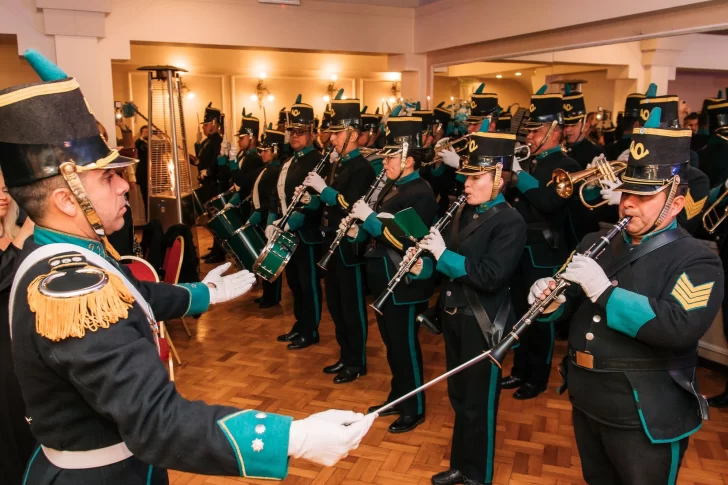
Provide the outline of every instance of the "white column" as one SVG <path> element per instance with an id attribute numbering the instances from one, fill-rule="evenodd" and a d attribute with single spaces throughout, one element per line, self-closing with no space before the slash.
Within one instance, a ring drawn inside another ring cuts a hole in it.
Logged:
<path id="1" fill-rule="evenodd" d="M 428 76 L 427 55 L 403 54 L 405 55 L 388 56 L 388 71 L 401 72 L 402 76 L 401 81 L 401 88 L 402 96 L 406 98 L 410 98 L 415 101 L 421 101 L 423 107 L 426 106 L 426 98 L 428 94 Z"/>

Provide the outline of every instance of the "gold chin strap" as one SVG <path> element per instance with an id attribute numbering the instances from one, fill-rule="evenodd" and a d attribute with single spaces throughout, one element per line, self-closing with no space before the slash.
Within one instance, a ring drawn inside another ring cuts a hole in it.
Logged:
<path id="1" fill-rule="evenodd" d="M 78 175 L 76 163 L 71 161 L 63 163 L 60 167 L 60 171 L 83 211 L 86 218 L 101 241 L 107 253 L 118 261 L 120 256 L 107 239 L 102 223 L 88 197 Z"/>
<path id="2" fill-rule="evenodd" d="M 498 196 L 499 192 L 499 181 L 502 176 L 502 169 L 504 163 L 500 162 L 496 164 L 493 180 L 493 186 L 491 196 L 489 200 L 494 200 Z"/>
<path id="3" fill-rule="evenodd" d="M 680 176 L 676 175 L 673 179 L 666 201 L 657 219 L 651 228 L 638 236 L 643 236 L 652 232 L 663 223 L 668 213 L 676 195 L 680 182 Z"/>
<path id="4" fill-rule="evenodd" d="M 401 178 L 404 171 L 408 154 L 408 150 L 409 144 L 405 142 L 402 146 L 402 150 L 400 166 L 400 174 L 397 178 L 397 179 Z"/>
<path id="5" fill-rule="evenodd" d="M 549 129 L 547 133 L 543 138 L 541 142 L 537 148 L 530 153 L 537 153 L 543 146 L 548 140 L 552 134 L 557 124 L 557 120 L 553 120 Z"/>

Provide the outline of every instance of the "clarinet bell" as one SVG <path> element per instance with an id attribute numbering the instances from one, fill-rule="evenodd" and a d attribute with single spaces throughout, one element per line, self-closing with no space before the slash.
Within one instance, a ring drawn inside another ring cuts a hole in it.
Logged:
<path id="1" fill-rule="evenodd" d="M 380 315 L 383 315 L 383 308 L 391 294 L 394 293 L 388 288 L 369 306 L 374 310 Z"/>
<path id="2" fill-rule="evenodd" d="M 333 255 L 333 251 L 330 250 L 326 252 L 326 253 L 317 264 L 318 267 L 323 270 L 327 270 L 328 265 L 330 262 Z"/>

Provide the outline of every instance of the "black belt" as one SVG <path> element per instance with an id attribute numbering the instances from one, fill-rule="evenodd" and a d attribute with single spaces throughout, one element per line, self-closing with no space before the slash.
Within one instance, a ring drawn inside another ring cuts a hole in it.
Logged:
<path id="1" fill-rule="evenodd" d="M 688 354 L 683 356 L 659 358 L 605 358 L 597 357 L 589 353 L 569 349 L 569 354 L 572 363 L 582 368 L 609 371 L 664 371 L 687 368 L 696 366 L 698 361 L 697 353 Z"/>

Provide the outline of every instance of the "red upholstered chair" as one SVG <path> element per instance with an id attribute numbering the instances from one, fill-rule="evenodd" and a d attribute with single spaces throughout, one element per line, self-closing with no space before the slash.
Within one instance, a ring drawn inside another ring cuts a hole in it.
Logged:
<path id="1" fill-rule="evenodd" d="M 168 248 L 165 254 L 163 265 L 164 276 L 163 281 L 170 284 L 176 284 L 178 281 L 182 264 L 184 252 L 184 240 L 182 236 L 177 236 L 171 247 Z M 191 337 L 191 333 L 183 317 L 180 319 L 189 338 Z"/>
<path id="2" fill-rule="evenodd" d="M 145 260 L 137 257 L 129 255 L 121 257 L 120 262 L 129 268 L 133 275 L 140 281 L 159 282 L 159 278 L 155 270 L 151 264 Z M 180 366 L 182 362 L 170 337 L 166 331 L 166 327 L 164 322 L 158 322 L 160 332 L 159 336 L 160 350 L 160 354 L 162 361 L 168 363 L 171 381 L 174 381 L 174 370 L 172 357 L 172 353 Z"/>

